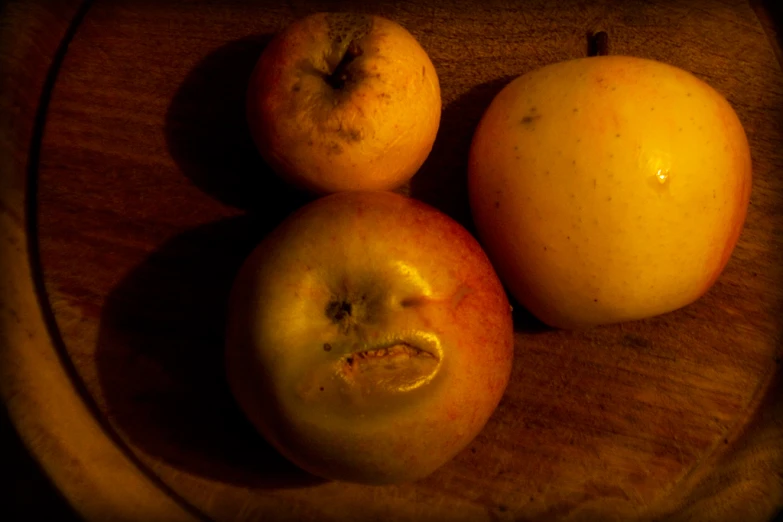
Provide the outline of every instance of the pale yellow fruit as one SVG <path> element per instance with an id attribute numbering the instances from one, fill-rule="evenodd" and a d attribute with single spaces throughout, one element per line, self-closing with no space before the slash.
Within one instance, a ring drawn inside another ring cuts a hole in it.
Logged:
<path id="1" fill-rule="evenodd" d="M 729 103 L 717 91 L 688 72 L 660 62 L 625 56 L 601 56 L 568 61 L 547 66 L 515 79 L 496 96 L 480 122 L 471 147 L 469 165 L 470 203 L 481 241 L 510 292 L 535 315 L 552 326 L 569 328 L 639 319 L 671 311 L 695 301 L 709 289 L 724 268 L 737 241 L 745 219 L 751 187 L 751 156 L 743 127 Z"/>
<path id="2" fill-rule="evenodd" d="M 424 203 L 389 192 L 342 192 L 316 200 L 290 217 L 258 246 L 243 266 L 234 286 L 226 347 L 227 376 L 239 404 L 260 432 L 285 456 L 308 472 L 327 478 L 369 483 L 390 483 L 416 480 L 429 474 L 455 456 L 480 432 L 499 402 L 509 378 L 513 353 L 513 327 L 508 299 L 490 263 L 475 239 L 458 223 Z"/>
<path id="3" fill-rule="evenodd" d="M 412 35 L 396 22 L 378 16 L 340 13 L 318 13 L 296 21 L 275 37 L 262 54 L 253 72 L 247 95 L 247 116 L 251 132 L 261 154 L 280 176 L 297 186 L 319 193 L 353 190 L 388 190 L 403 184 L 415 174 L 431 151 L 440 122 L 441 104 L 439 81 L 434 67 L 426 52 Z"/>

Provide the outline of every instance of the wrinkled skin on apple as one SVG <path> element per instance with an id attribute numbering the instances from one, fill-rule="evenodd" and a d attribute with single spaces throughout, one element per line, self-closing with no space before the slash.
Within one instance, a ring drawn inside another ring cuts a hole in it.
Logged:
<path id="1" fill-rule="evenodd" d="M 396 188 L 414 175 L 431 151 L 439 125 L 441 110 L 440 88 L 436 71 L 426 52 L 409 32 L 393 21 L 375 16 L 346 13 L 318 13 L 296 21 L 275 37 L 265 50 L 255 68 L 248 88 L 247 113 L 249 127 L 260 153 L 279 175 L 293 184 L 318 194 L 345 190 L 384 190 Z"/>
<path id="2" fill-rule="evenodd" d="M 375 484 L 403 482 L 425 477 L 456 455 L 479 433 L 498 404 L 508 382 L 513 354 L 513 327 L 508 299 L 484 252 L 468 232 L 450 218 L 419 201 L 386 192 L 344 192 L 325 197 L 301 208 L 261 243 L 244 264 L 233 288 L 226 347 L 227 376 L 240 406 L 265 438 L 294 463 L 320 477 Z"/>

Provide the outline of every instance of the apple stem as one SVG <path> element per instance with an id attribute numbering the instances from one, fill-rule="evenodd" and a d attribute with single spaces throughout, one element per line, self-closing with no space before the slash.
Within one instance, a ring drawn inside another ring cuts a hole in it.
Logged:
<path id="1" fill-rule="evenodd" d="M 608 34 L 604 31 L 600 31 L 598 32 L 589 34 L 588 39 L 588 56 L 607 56 L 609 53 L 609 45 Z"/>
<path id="2" fill-rule="evenodd" d="M 362 49 L 354 42 L 351 42 L 341 60 L 331 74 L 326 77 L 327 82 L 334 88 L 337 89 L 343 87 L 348 78 L 347 72 L 347 68 L 354 59 L 363 53 Z"/>

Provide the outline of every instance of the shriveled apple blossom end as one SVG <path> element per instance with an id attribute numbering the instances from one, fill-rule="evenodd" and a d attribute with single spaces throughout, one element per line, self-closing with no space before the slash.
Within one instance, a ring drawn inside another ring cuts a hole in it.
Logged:
<path id="1" fill-rule="evenodd" d="M 325 312 L 326 316 L 334 323 L 341 323 L 351 316 L 353 311 L 353 306 L 349 301 L 343 300 L 333 300 L 328 303 Z"/>

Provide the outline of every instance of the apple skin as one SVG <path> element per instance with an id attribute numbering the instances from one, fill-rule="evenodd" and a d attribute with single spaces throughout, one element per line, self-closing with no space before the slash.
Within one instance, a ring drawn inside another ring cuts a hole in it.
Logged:
<path id="1" fill-rule="evenodd" d="M 441 112 L 440 87 L 436 71 L 426 52 L 408 31 L 393 21 L 373 15 L 337 13 L 318 13 L 295 21 L 272 40 L 262 54 L 252 74 L 247 97 L 247 117 L 251 133 L 262 156 L 279 175 L 298 187 L 320 194 L 348 190 L 390 190 L 404 184 L 417 172 L 431 151 L 439 125 Z M 347 61 L 337 87 L 329 79 L 349 52 L 362 53 Z"/>
<path id="2" fill-rule="evenodd" d="M 509 302 L 498 277 L 477 241 L 460 224 L 425 203 L 393 193 L 348 191 L 325 196 L 301 208 L 263 240 L 242 266 L 232 290 L 226 341 L 226 374 L 237 402 L 261 434 L 283 455 L 305 470 L 322 478 L 383 485 L 416 480 L 433 472 L 467 446 L 481 430 L 497 406 L 509 380 L 513 355 L 513 326 Z M 366 351 L 386 348 L 386 355 Z"/>
<path id="3" fill-rule="evenodd" d="M 555 63 L 526 74 L 509 83 L 492 101 L 475 132 L 469 156 L 469 198 L 479 238 L 511 295 L 542 321 L 554 327 L 575 328 L 639 319 L 666 313 L 694 302 L 712 286 L 726 265 L 743 227 L 751 189 L 751 157 L 744 129 L 728 101 L 713 88 L 686 71 L 660 62 L 627 56 L 600 56 Z"/>

